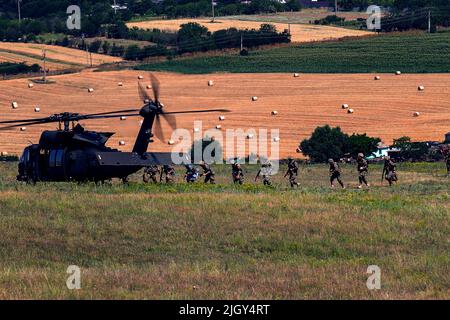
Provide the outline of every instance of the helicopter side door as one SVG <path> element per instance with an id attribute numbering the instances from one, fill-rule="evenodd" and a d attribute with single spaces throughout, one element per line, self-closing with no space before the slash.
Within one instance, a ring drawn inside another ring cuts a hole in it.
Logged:
<path id="1" fill-rule="evenodd" d="M 48 150 L 47 157 L 47 170 L 46 174 L 49 181 L 62 181 L 66 179 L 65 170 L 65 149 L 52 149 Z"/>

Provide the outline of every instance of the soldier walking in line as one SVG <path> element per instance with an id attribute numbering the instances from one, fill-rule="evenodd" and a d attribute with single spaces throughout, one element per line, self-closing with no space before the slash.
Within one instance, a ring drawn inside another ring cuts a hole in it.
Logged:
<path id="1" fill-rule="evenodd" d="M 367 181 L 366 177 L 368 173 L 368 163 L 364 158 L 364 154 L 360 153 L 359 152 L 357 159 L 357 169 L 359 176 L 359 184 L 358 188 L 360 189 L 363 187 L 363 183 L 368 187 L 370 187 L 369 183 Z"/>
<path id="2" fill-rule="evenodd" d="M 167 184 L 171 184 L 174 183 L 175 179 L 175 169 L 170 165 L 164 165 L 161 171 L 160 176 L 160 183 L 162 180 L 164 174 L 165 176 L 165 181 Z"/>
<path id="3" fill-rule="evenodd" d="M 205 163 L 207 162 L 202 161 L 200 164 L 201 169 L 202 167 L 203 172 L 200 176 L 204 176 L 204 182 L 205 184 L 209 183 L 211 184 L 215 184 L 215 173 L 209 164 Z"/>
<path id="4" fill-rule="evenodd" d="M 391 159 L 389 156 L 386 156 L 385 159 L 382 176 L 382 180 L 383 178 L 389 182 L 389 186 L 392 186 L 393 182 L 397 182 L 398 180 L 397 174 L 396 171 L 396 165 Z"/>
<path id="5" fill-rule="evenodd" d="M 185 166 L 186 168 L 185 179 L 187 183 L 192 183 L 196 182 L 199 176 L 199 172 L 197 168 L 195 168 L 195 166 L 191 164 Z"/>
<path id="6" fill-rule="evenodd" d="M 297 181 L 299 167 L 297 161 L 291 158 L 289 158 L 288 161 L 288 168 L 286 174 L 283 176 L 286 177 L 289 175 L 289 180 L 291 187 L 291 188 L 298 187 L 299 185 L 299 183 Z"/>
<path id="7" fill-rule="evenodd" d="M 338 164 L 332 159 L 329 159 L 328 161 L 330 168 L 329 166 L 330 178 L 330 183 L 332 188 L 334 188 L 334 182 L 336 179 L 343 189 L 345 189 L 345 186 L 341 179 L 341 171 Z"/>
<path id="8" fill-rule="evenodd" d="M 255 178 L 255 183 L 262 174 L 263 184 L 266 186 L 271 186 L 272 184 L 270 178 L 272 174 L 272 165 L 270 161 L 268 161 L 263 164 L 262 165 Z"/>
<path id="9" fill-rule="evenodd" d="M 244 173 L 239 163 L 233 163 L 232 166 L 232 176 L 234 184 L 239 183 L 241 186 L 244 182 Z"/>
<path id="10" fill-rule="evenodd" d="M 446 162 L 447 174 L 450 178 L 450 150 L 448 150 L 446 156 Z"/>
<path id="11" fill-rule="evenodd" d="M 148 183 L 151 182 L 155 184 L 158 182 L 157 178 L 160 174 L 160 170 L 158 166 L 157 165 L 154 165 L 147 167 L 144 169 L 143 180 L 144 183 Z"/>

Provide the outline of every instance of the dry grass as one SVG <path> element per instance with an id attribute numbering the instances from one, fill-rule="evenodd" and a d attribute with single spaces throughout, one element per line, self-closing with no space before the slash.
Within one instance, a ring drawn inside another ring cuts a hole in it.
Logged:
<path id="1" fill-rule="evenodd" d="M 17 62 L 25 62 L 28 64 L 32 64 L 36 63 L 43 66 L 42 55 L 42 50 L 46 49 L 47 64 L 47 68 L 54 70 L 58 70 L 67 69 L 71 67 L 86 67 L 88 64 L 86 51 L 57 46 L 29 43 L 16 43 L 0 42 L 0 61 Z M 123 59 L 106 55 L 96 54 L 92 54 L 92 60 L 93 66 L 97 66 L 106 63 L 120 62 Z"/>
<path id="2" fill-rule="evenodd" d="M 218 19 L 213 23 L 211 23 L 209 18 L 201 18 L 199 19 L 186 19 L 164 20 L 156 20 L 127 23 L 128 27 L 136 27 L 144 29 L 158 28 L 162 30 L 177 31 L 181 25 L 190 22 L 196 22 L 207 27 L 210 31 L 214 31 L 231 28 L 244 29 L 259 29 L 263 21 L 251 21 L 224 19 Z M 331 39 L 335 39 L 352 36 L 362 36 L 372 34 L 365 31 L 345 29 L 336 27 L 312 25 L 292 24 L 291 27 L 292 42 L 302 42 L 321 41 Z M 270 23 L 274 24 L 279 32 L 283 31 L 289 27 L 286 23 Z"/>
<path id="3" fill-rule="evenodd" d="M 373 81 L 373 74 L 301 74 L 299 78 L 294 78 L 292 74 L 237 74 L 183 75 L 167 73 L 156 73 L 162 84 L 161 98 L 168 110 L 178 110 L 212 108 L 227 108 L 232 111 L 221 124 L 224 130 L 231 128 L 280 129 L 280 156 L 296 155 L 295 151 L 299 142 L 310 135 L 316 126 L 327 124 L 342 127 L 346 133 L 367 133 L 372 136 L 379 136 L 387 143 L 398 137 L 406 135 L 416 140 L 443 140 L 445 133 L 449 131 L 450 115 L 450 74 L 405 74 L 401 76 L 383 74 L 380 81 Z M 37 85 L 32 89 L 28 89 L 28 80 L 20 79 L 0 82 L 0 119 L 5 120 L 39 117 L 65 111 L 88 113 L 134 108 L 140 106 L 137 90 L 137 75 L 145 73 L 132 71 L 91 72 L 53 77 L 56 83 L 51 85 Z M 130 150 L 133 144 L 139 128 L 139 119 L 130 118 L 125 121 L 113 120 L 90 121 L 86 124 L 89 129 L 118 132 L 111 140 L 110 146 L 117 147 L 120 139 L 128 143 L 120 149 Z M 0 150 L 18 154 L 31 141 L 36 143 L 43 129 L 55 129 L 53 125 L 30 127 L 25 132 L 15 131 L 0 131 Z M 195 120 L 203 120 L 203 131 L 219 125 L 218 114 L 205 114 L 197 117 L 187 116 L 177 118 L 179 127 L 192 131 Z M 159 151 L 170 151 L 167 142 L 156 141 L 150 148 Z M 351 115 L 340 107 L 345 102 L 356 112 Z M 428 89 L 423 92 L 417 92 L 417 84 L 423 84 Z M 19 108 L 14 110 L 9 106 L 13 100 L 19 102 Z M 42 109 L 39 114 L 34 113 L 35 105 Z M 258 96 L 258 102 L 251 102 L 251 96 Z M 208 80 L 213 80 L 215 85 L 208 88 Z M 420 117 L 411 116 L 417 111 L 422 112 Z M 166 136 L 170 138 L 170 131 L 165 126 Z M 271 115 L 272 110 L 279 111 L 276 117 Z M 96 90 L 90 94 L 86 90 L 91 87 Z M 124 87 L 118 87 L 117 82 L 124 82 Z"/>

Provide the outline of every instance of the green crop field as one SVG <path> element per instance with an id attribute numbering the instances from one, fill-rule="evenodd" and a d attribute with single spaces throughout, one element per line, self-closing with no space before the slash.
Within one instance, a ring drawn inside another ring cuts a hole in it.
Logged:
<path id="1" fill-rule="evenodd" d="M 0 299 L 33 298 L 125 298 L 212 299 L 217 298 L 294 299 L 303 298 L 358 299 L 449 298 L 450 266 L 449 246 L 450 182 L 443 163 L 425 164 L 405 164 L 399 166 L 399 184 L 391 188 L 380 183 L 381 166 L 372 165 L 370 179 L 373 185 L 370 190 L 356 190 L 357 178 L 354 166 L 343 166 L 343 177 L 349 185 L 347 190 L 331 190 L 328 186 L 328 171 L 325 165 L 301 166 L 300 189 L 290 190 L 280 172 L 274 179 L 274 187 L 269 189 L 251 182 L 257 168 L 246 165 L 247 181 L 243 186 L 230 185 L 230 167 L 217 165 L 218 184 L 214 186 L 200 184 L 144 185 L 136 174 L 128 186 L 116 183 L 100 186 L 92 184 L 38 184 L 34 186 L 14 182 L 17 163 L 0 163 Z M 66 286 L 68 265 L 78 265 L 81 269 L 81 290 L 69 290 Z M 378 265 L 381 270 L 381 289 L 372 291 L 366 287 L 368 265 Z M 178 181 L 184 173 L 178 168 Z"/>
<path id="2" fill-rule="evenodd" d="M 418 32 L 374 35 L 369 37 L 345 39 L 337 41 L 311 43 L 266 50 L 251 51 L 248 56 L 241 56 L 237 54 L 226 54 L 214 56 L 191 58 L 176 59 L 164 62 L 144 65 L 140 69 L 149 70 L 168 71 L 194 74 L 220 72 L 250 73 L 287 72 L 323 73 L 369 73 L 373 72 L 388 73 L 398 70 L 411 73 L 443 73 L 450 72 L 450 31 L 433 34 Z"/>

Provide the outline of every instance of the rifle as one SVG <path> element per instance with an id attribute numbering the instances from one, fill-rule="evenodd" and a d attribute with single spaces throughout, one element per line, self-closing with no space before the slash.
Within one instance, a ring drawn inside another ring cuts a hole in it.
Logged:
<path id="1" fill-rule="evenodd" d="M 256 182 L 260 175 L 261 171 L 262 170 L 259 170 L 254 180 Z"/>
<path id="2" fill-rule="evenodd" d="M 381 183 L 383 183 L 384 179 L 385 172 L 386 170 L 386 166 L 384 166 L 383 169 L 381 179 Z"/>

